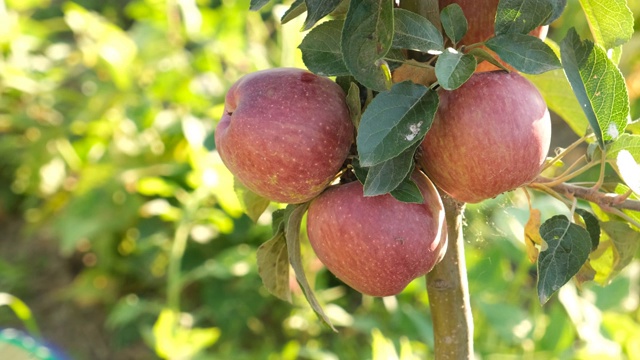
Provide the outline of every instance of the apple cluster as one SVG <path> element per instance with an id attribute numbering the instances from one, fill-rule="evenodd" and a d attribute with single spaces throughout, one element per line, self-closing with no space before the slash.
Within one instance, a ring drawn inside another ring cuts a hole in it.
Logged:
<path id="1" fill-rule="evenodd" d="M 440 103 L 430 130 L 421 144 L 416 169 L 412 176 L 425 201 L 421 204 L 401 202 L 389 194 L 365 198 L 360 181 L 344 182 L 332 185 L 345 168 L 354 140 L 354 130 L 343 89 L 331 80 L 300 69 L 282 68 L 257 72 L 244 77 L 231 87 L 226 97 L 224 113 L 215 133 L 216 147 L 224 163 L 241 183 L 257 194 L 274 201 L 293 204 L 310 202 L 307 220 L 307 231 L 310 242 L 318 257 L 334 275 L 356 290 L 372 296 L 387 296 L 399 293 L 414 279 L 428 273 L 442 258 L 446 249 L 447 235 L 443 205 L 437 189 L 462 202 L 478 202 L 526 184 L 536 177 L 549 149 L 551 127 L 548 110 L 540 94 L 530 82 L 516 72 L 496 71 L 477 73 L 458 89 L 451 91 L 439 90 Z"/>

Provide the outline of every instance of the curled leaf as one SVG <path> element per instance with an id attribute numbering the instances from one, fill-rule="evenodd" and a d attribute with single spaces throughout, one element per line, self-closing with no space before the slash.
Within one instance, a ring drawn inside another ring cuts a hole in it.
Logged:
<path id="1" fill-rule="evenodd" d="M 536 245 L 540 246 L 542 252 L 548 249 L 548 245 L 544 239 L 540 235 L 539 229 L 541 225 L 541 214 L 540 210 L 531 208 L 530 212 L 530 216 L 528 221 L 525 226 L 524 231 L 524 237 L 527 254 L 529 259 L 533 264 L 538 260 L 539 251 Z"/>

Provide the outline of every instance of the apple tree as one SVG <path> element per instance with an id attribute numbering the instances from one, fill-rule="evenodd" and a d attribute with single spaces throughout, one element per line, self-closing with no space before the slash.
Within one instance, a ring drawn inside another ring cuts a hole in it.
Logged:
<path id="1" fill-rule="evenodd" d="M 633 34 L 633 16 L 624 0 L 579 1 L 591 34 L 582 34 L 570 27 L 558 44 L 546 38 L 548 25 L 562 17 L 567 2 L 562 0 L 399 0 L 296 0 L 281 19 L 283 23 L 305 15 L 304 30 L 308 32 L 299 47 L 307 69 L 269 69 L 242 77 L 227 93 L 224 114 L 216 132 L 216 144 L 222 160 L 236 177 L 236 191 L 248 215 L 256 220 L 272 200 L 290 205 L 273 213 L 273 237 L 259 248 L 257 260 L 264 286 L 275 296 L 290 301 L 289 274 L 290 267 L 319 319 L 333 328 L 307 280 L 301 263 L 300 234 L 304 215 L 308 212 L 306 231 L 316 255 L 334 275 L 353 288 L 367 295 L 384 296 L 399 294 L 411 280 L 425 275 L 435 334 L 435 352 L 438 359 L 470 358 L 473 353 L 473 330 L 463 248 L 462 222 L 466 203 L 477 203 L 511 190 L 552 197 L 566 206 L 566 211 L 545 218 L 529 201 L 530 216 L 522 236 L 529 260 L 537 263 L 538 299 L 542 306 L 568 281 L 607 283 L 630 262 L 640 244 L 640 121 L 632 121 L 626 82 L 617 66 L 622 47 Z M 580 139 L 550 151 L 551 131 L 550 111 L 560 116 Z M 251 10 L 258 10 L 270 0 L 251 0 Z M 575 162 L 565 164 L 565 159 L 581 151 Z"/>

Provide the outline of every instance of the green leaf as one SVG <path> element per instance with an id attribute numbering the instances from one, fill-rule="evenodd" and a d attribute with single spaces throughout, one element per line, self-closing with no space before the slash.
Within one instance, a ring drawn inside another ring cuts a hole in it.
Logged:
<path id="1" fill-rule="evenodd" d="M 425 18 L 417 14 L 397 7 L 394 11 L 394 35 L 392 45 L 393 48 L 402 49 L 407 49 L 416 50 L 428 53 L 438 53 L 443 50 L 443 40 L 442 35 L 434 25 Z"/>
<path id="2" fill-rule="evenodd" d="M 419 144 L 419 142 L 396 157 L 373 166 L 369 168 L 364 185 L 364 196 L 375 196 L 388 193 L 396 189 L 413 170 L 415 165 L 414 158 L 415 151 Z"/>
<path id="3" fill-rule="evenodd" d="M 499 68 L 500 68 L 506 71 L 510 70 L 507 68 L 501 63 L 497 60 L 496 60 L 494 56 L 484 49 L 482 48 L 474 48 L 470 50 L 467 54 L 472 55 L 477 58 L 477 64 L 480 64 L 482 60 L 483 61 L 487 61 L 492 64 Z"/>
<path id="4" fill-rule="evenodd" d="M 628 200 L 640 200 L 640 194 L 636 194 L 632 192 L 629 194 L 631 189 L 623 183 L 618 183 L 608 184 L 606 183 L 602 186 L 604 190 L 613 194 L 628 196 Z M 621 218 L 608 212 L 606 212 L 595 203 L 591 203 L 591 208 L 599 219 L 603 221 L 614 219 L 621 219 Z M 630 220 L 640 225 L 640 211 L 636 211 L 628 209 L 623 209 L 622 211 Z M 636 231 L 640 231 L 640 227 L 636 227 L 632 222 L 628 222 Z"/>
<path id="5" fill-rule="evenodd" d="M 466 82 L 473 74 L 476 68 L 477 64 L 475 56 L 470 54 L 462 54 L 451 48 L 447 48 L 438 58 L 435 68 L 435 73 L 439 83 L 445 90 L 452 90 L 456 89 Z"/>
<path id="6" fill-rule="evenodd" d="M 562 42 L 561 47 L 562 64 L 574 92 L 598 140 L 600 147 L 604 149 L 604 143 L 615 139 L 624 132 L 629 116 L 629 99 L 624 79 L 620 72 L 607 56 L 605 51 L 600 47 L 587 40 L 582 41 L 573 27 Z"/>
<path id="7" fill-rule="evenodd" d="M 583 209 L 576 209 L 576 213 L 581 216 L 586 226 L 586 228 L 590 236 L 591 242 L 591 251 L 594 251 L 598 247 L 600 239 L 600 227 L 598 219 L 594 215 L 588 211 Z"/>
<path id="8" fill-rule="evenodd" d="M 285 24 L 290 21 L 294 19 L 306 11 L 307 9 L 306 5 L 305 0 L 295 0 L 294 2 L 289 8 L 283 15 L 281 19 L 281 24 Z"/>
<path id="9" fill-rule="evenodd" d="M 495 24 L 495 32 L 496 36 L 510 33 L 523 34 L 527 34 L 539 26 L 544 24 L 553 16 L 555 7 L 555 0 L 501 0 L 498 5 Z"/>
<path id="10" fill-rule="evenodd" d="M 545 22 L 545 26 L 546 25 L 550 24 L 561 16 L 567 4 L 567 0 L 554 0 L 553 2 L 552 0 L 553 10 L 551 17 Z"/>
<path id="11" fill-rule="evenodd" d="M 406 150 L 422 140 L 430 126 L 438 106 L 438 97 L 436 92 L 422 85 L 407 81 L 394 85 L 390 91 L 378 94 L 368 106 L 363 113 L 357 137 L 357 146 L 361 165 L 368 167 L 375 165 L 396 157 Z"/>
<path id="12" fill-rule="evenodd" d="M 637 194 L 640 194 L 640 166 L 628 150 L 621 150 L 618 154 L 616 161 L 617 168 L 621 178 L 631 190 Z"/>
<path id="13" fill-rule="evenodd" d="M 234 190 L 241 206 L 242 210 L 256 223 L 258 219 L 266 209 L 271 201 L 256 194 L 243 185 L 241 182 L 234 178 Z"/>
<path id="14" fill-rule="evenodd" d="M 258 273 L 261 278 L 264 285 L 269 292 L 275 296 L 285 301 L 291 302 L 291 294 L 289 284 L 289 263 L 287 245 L 284 230 L 282 227 L 272 238 L 261 245 L 257 251 L 257 257 Z"/>
<path id="15" fill-rule="evenodd" d="M 557 69 L 533 76 L 529 75 L 524 76 L 535 85 L 542 95 L 549 109 L 559 115 L 580 138 L 585 135 L 589 127 L 589 123 L 586 116 L 573 92 L 564 72 L 562 69 Z"/>
<path id="16" fill-rule="evenodd" d="M 616 141 L 609 144 L 606 149 L 606 156 L 607 160 L 616 160 L 620 151 L 625 150 L 629 151 L 634 158 L 635 158 L 637 162 L 640 162 L 640 135 L 631 134 L 623 133 Z"/>
<path id="17" fill-rule="evenodd" d="M 272 231 L 274 235 L 281 230 L 284 231 L 284 226 L 285 210 L 283 209 L 278 209 L 272 213 Z"/>
<path id="18" fill-rule="evenodd" d="M 640 245 L 640 232 L 633 230 L 628 223 L 621 221 L 609 221 L 601 223 L 602 230 L 606 233 L 613 243 L 615 250 L 615 254 L 617 258 L 614 264 L 612 276 L 619 272 L 631 263 Z"/>
<path id="19" fill-rule="evenodd" d="M 410 203 L 416 203 L 420 204 L 424 203 L 424 199 L 417 185 L 410 177 L 411 172 L 407 178 L 406 178 L 393 190 L 390 193 L 394 198 L 400 201 Z"/>
<path id="20" fill-rule="evenodd" d="M 485 45 L 498 54 L 500 58 L 519 71 L 530 74 L 539 74 L 556 69 L 561 68 L 561 63 L 552 49 L 540 39 L 533 36 L 514 33 L 508 33 L 494 37 L 486 41 Z"/>
<path id="21" fill-rule="evenodd" d="M 528 338 L 533 330 L 533 326 L 522 327 L 529 322 L 530 316 L 528 312 L 524 310 L 521 306 L 506 302 L 496 303 L 491 303 L 484 301 L 477 301 L 478 309 L 483 313 L 487 320 L 487 325 L 497 333 L 501 339 L 515 345 L 520 344 L 527 338 Z"/>
<path id="22" fill-rule="evenodd" d="M 353 170 L 354 174 L 360 183 L 363 185 L 365 184 L 368 173 L 368 168 L 362 167 L 359 162 L 357 158 L 354 158 L 352 161 Z"/>
<path id="23" fill-rule="evenodd" d="M 637 119 L 628 124 L 627 129 L 627 131 L 631 132 L 633 134 L 639 134 L 640 136 L 640 119 Z"/>
<path id="24" fill-rule="evenodd" d="M 308 30 L 312 28 L 318 21 L 326 16 L 336 9 L 342 0 L 305 0 L 307 8 L 307 17 L 306 17 L 303 30 Z"/>
<path id="25" fill-rule="evenodd" d="M 322 23 L 316 27 L 307 34 L 299 46 L 302 53 L 302 58 L 305 65 L 310 71 L 322 76 L 338 76 L 349 75 L 349 71 L 345 65 L 340 47 L 340 42 L 342 30 L 344 23 L 342 20 L 333 20 Z"/>
<path id="26" fill-rule="evenodd" d="M 309 304 L 319 318 L 330 327 L 333 331 L 337 331 L 327 316 L 317 300 L 311 287 L 306 278 L 302 261 L 299 238 L 301 225 L 303 217 L 309 205 L 309 203 L 294 205 L 288 205 L 286 211 L 290 214 L 288 218 L 285 218 L 285 234 L 289 260 L 298 282 Z"/>
<path id="27" fill-rule="evenodd" d="M 587 19 L 592 33 L 596 43 L 607 49 L 612 49 L 629 41 L 633 35 L 634 29 L 634 17 L 625 0 L 579 0 Z"/>
<path id="28" fill-rule="evenodd" d="M 360 90 L 357 84 L 351 81 L 349 88 L 346 98 L 346 102 L 349 109 L 351 120 L 356 130 L 360 127 L 359 126 L 362 114 L 361 109 Z"/>
<path id="29" fill-rule="evenodd" d="M 250 8 L 248 8 L 252 11 L 257 11 L 259 10 L 267 4 L 271 0 L 250 0 Z"/>
<path id="30" fill-rule="evenodd" d="M 390 74 L 386 65 L 381 61 L 390 49 L 393 37 L 393 2 L 389 0 L 351 0 L 341 37 L 341 47 L 345 64 L 350 73 L 355 77 L 358 82 L 371 89 L 378 91 L 385 91 L 391 86 Z"/>
<path id="31" fill-rule="evenodd" d="M 538 294 L 541 304 L 545 304 L 553 293 L 565 284 L 577 273 L 588 258 L 591 248 L 591 242 L 589 233 L 584 228 L 572 223 L 563 215 L 557 215 L 544 222 L 540 228 L 540 235 L 548 243 L 548 249 L 544 251 L 540 252 L 538 260 Z"/>
<path id="32" fill-rule="evenodd" d="M 573 92 L 563 69 L 556 69 L 534 76 L 525 74 L 524 76 L 536 86 L 542 95 L 549 109 L 559 115 L 579 137 L 584 136 L 589 128 L 589 123 L 586 116 Z M 560 50 L 558 45 L 549 39 L 545 39 L 545 43 L 553 49 L 557 56 L 559 56 Z"/>
<path id="33" fill-rule="evenodd" d="M 455 44 L 459 42 L 466 34 L 468 30 L 468 23 L 461 7 L 457 4 L 454 3 L 447 6 L 441 11 L 440 16 L 442 26 L 449 39 Z"/>

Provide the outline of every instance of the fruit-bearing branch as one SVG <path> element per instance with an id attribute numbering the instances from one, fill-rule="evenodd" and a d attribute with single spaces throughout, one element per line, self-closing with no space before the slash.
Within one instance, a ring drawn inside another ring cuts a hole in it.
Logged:
<path id="1" fill-rule="evenodd" d="M 550 189 L 559 194 L 570 199 L 576 198 L 586 200 L 596 204 L 606 211 L 613 209 L 640 211 L 640 200 L 634 200 L 628 198 L 631 193 L 621 195 L 613 193 L 605 193 L 591 187 L 587 187 L 566 183 L 547 185 L 553 180 L 539 176 L 533 183 L 529 184 L 529 187 L 546 192 Z"/>

